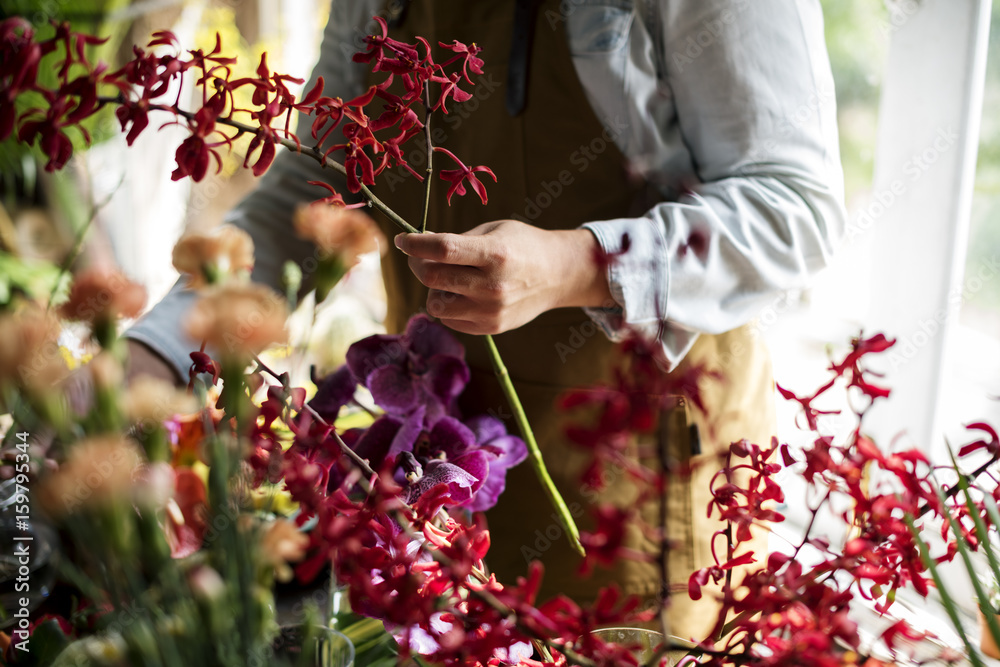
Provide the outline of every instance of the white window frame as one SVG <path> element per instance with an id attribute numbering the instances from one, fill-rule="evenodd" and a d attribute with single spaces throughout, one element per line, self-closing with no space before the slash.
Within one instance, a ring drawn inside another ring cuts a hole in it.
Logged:
<path id="1" fill-rule="evenodd" d="M 854 223 L 871 229 L 867 235 L 873 261 L 869 312 L 864 320 L 869 332 L 885 331 L 898 338 L 897 347 L 880 362 L 894 397 L 874 407 L 866 426 L 877 442 L 889 443 L 903 432 L 906 443 L 931 453 L 943 446 L 941 404 L 949 340 L 957 323 L 969 229 L 984 92 L 992 0 L 890 0 L 891 36 L 880 104 L 872 203 Z"/>

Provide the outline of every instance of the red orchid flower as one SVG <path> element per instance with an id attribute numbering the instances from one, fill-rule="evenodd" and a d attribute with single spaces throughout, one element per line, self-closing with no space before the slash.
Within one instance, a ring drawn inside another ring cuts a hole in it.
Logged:
<path id="1" fill-rule="evenodd" d="M 311 130 L 313 138 L 318 140 L 318 145 L 323 145 L 331 132 L 339 126 L 345 115 L 352 107 L 359 109 L 369 104 L 376 94 L 376 87 L 372 86 L 363 94 L 347 102 L 340 98 L 320 97 L 315 104 L 315 117 Z M 318 136 L 320 131 L 324 132 L 322 137 Z"/>
<path id="2" fill-rule="evenodd" d="M 344 148 L 345 154 L 344 166 L 347 172 L 347 187 L 350 192 L 355 193 L 361 191 L 361 185 L 374 185 L 374 166 L 372 161 L 358 141 L 352 139 L 345 145 L 334 146 L 330 151 L 340 148 Z M 361 174 L 359 180 L 358 173 L 359 169 Z"/>
<path id="3" fill-rule="evenodd" d="M 399 130 L 404 133 L 415 127 L 422 128 L 423 124 L 411 107 L 412 101 L 408 104 L 401 98 L 380 88 L 376 88 L 376 95 L 386 101 L 383 111 L 376 120 L 372 121 L 371 127 L 374 132 L 400 124 Z"/>
<path id="4" fill-rule="evenodd" d="M 441 109 L 445 114 L 449 114 L 445 104 L 450 97 L 459 103 L 467 101 L 472 98 L 471 94 L 460 89 L 458 85 L 461 79 L 461 75 L 454 73 L 447 76 L 432 76 L 430 80 L 441 84 L 441 92 L 437 102 L 433 107 L 433 110 Z"/>
<path id="5" fill-rule="evenodd" d="M 386 166 L 393 164 L 404 168 L 419 181 L 424 181 L 424 176 L 413 169 L 404 158 L 401 146 L 414 136 L 419 133 L 419 128 L 414 128 L 407 132 L 404 132 L 382 143 L 382 147 L 385 152 L 379 164 L 376 169 L 376 173 L 380 173 Z"/>
<path id="6" fill-rule="evenodd" d="M 446 149 L 439 147 L 434 147 L 434 151 L 444 153 L 460 166 L 456 170 L 443 170 L 439 173 L 441 178 L 451 183 L 446 196 L 448 204 L 454 194 L 465 195 L 466 191 L 463 181 L 468 180 L 469 184 L 480 198 L 483 204 L 487 204 L 487 195 L 485 187 L 475 176 L 475 172 L 482 172 L 488 174 L 496 182 L 496 177 L 492 170 L 485 166 L 468 167 L 452 153 Z"/>
<path id="7" fill-rule="evenodd" d="M 368 47 L 367 51 L 357 53 L 353 57 L 354 62 L 363 63 L 369 63 L 375 60 L 372 71 L 396 71 L 405 66 L 405 71 L 411 71 L 414 65 L 420 62 L 419 53 L 414 46 L 388 37 L 388 25 L 382 17 L 377 16 L 373 18 L 379 25 L 381 32 L 381 36 L 371 35 L 363 38 Z M 384 55 L 386 49 L 396 58 L 386 59 Z"/>
<path id="8" fill-rule="evenodd" d="M 989 424 L 982 422 L 969 424 L 966 428 L 971 431 L 980 431 L 986 434 L 989 439 L 983 438 L 962 447 L 959 451 L 958 455 L 963 457 L 971 453 L 980 449 L 985 449 L 992 457 L 996 458 L 1000 453 L 1000 438 L 994 428 Z"/>
<path id="9" fill-rule="evenodd" d="M 348 209 L 362 208 L 369 205 L 364 201 L 352 204 L 347 204 L 340 193 L 328 183 L 317 181 L 307 181 L 308 184 L 322 187 L 329 191 L 331 195 L 327 197 L 316 200 L 314 203 L 330 204 Z"/>
<path id="10" fill-rule="evenodd" d="M 470 71 L 475 74 L 483 74 L 483 68 L 484 61 L 477 55 L 483 50 L 474 43 L 470 45 L 466 45 L 455 39 L 450 45 L 439 41 L 439 46 L 450 50 L 458 54 L 441 65 L 445 67 L 461 59 L 462 63 L 462 74 L 466 81 L 471 84 L 473 83 L 470 78 L 468 72 Z"/>

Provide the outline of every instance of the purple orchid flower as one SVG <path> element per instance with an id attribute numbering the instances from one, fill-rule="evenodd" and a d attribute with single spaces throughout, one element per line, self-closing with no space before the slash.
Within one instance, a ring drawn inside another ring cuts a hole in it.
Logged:
<path id="1" fill-rule="evenodd" d="M 415 442 L 409 456 L 397 455 L 397 462 L 402 465 L 408 495 L 406 501 L 412 503 L 424 493 L 442 483 L 448 486 L 449 504 L 458 507 L 466 507 L 472 511 L 484 511 L 494 506 L 505 487 L 506 470 L 527 458 L 527 448 L 521 439 L 507 434 L 502 422 L 486 415 L 472 419 L 467 426 L 453 417 L 442 417 L 430 431 Z M 396 440 L 394 446 L 403 444 Z"/>
<path id="2" fill-rule="evenodd" d="M 406 417 L 383 415 L 372 424 L 352 448 L 376 468 L 388 459 L 396 466 L 396 479 L 406 490 L 406 502 L 411 504 L 425 493 L 439 484 L 448 485 L 447 504 L 456 507 L 465 507 L 473 511 L 484 511 L 494 506 L 504 489 L 507 470 L 524 460 L 527 455 L 526 446 L 520 438 L 508 434 L 500 420 L 484 415 L 471 419 L 465 424 L 450 416 L 441 417 L 430 430 L 425 430 L 422 407 Z"/>
<path id="3" fill-rule="evenodd" d="M 452 409 L 455 400 L 469 381 L 470 373 L 464 359 L 464 348 L 444 326 L 422 315 L 410 319 L 405 333 L 401 335 L 376 335 L 359 341 L 351 346 L 347 354 L 347 365 L 356 381 L 367 387 L 376 402 L 387 414 L 404 417 L 423 406 L 427 425 L 433 424 Z"/>
<path id="4" fill-rule="evenodd" d="M 466 421 L 466 425 L 474 434 L 475 439 L 481 448 L 493 457 L 489 462 L 489 474 L 473 501 L 469 506 L 470 511 L 484 511 L 494 506 L 505 488 L 506 471 L 524 461 L 527 456 L 527 447 L 521 438 L 508 434 L 504 425 L 499 419 L 486 415 L 479 415 Z"/>
<path id="5" fill-rule="evenodd" d="M 336 420 L 341 408 L 353 399 L 358 384 L 349 369 L 346 365 L 320 380 L 315 376 L 315 368 L 311 369 L 311 379 L 317 387 L 317 392 L 309 402 L 309 406 L 327 422 L 332 423 Z"/>
<path id="6" fill-rule="evenodd" d="M 347 365 L 317 382 L 318 390 L 309 405 L 322 417 L 331 423 L 344 405 L 351 401 L 358 384 L 365 385 L 378 405 L 386 411 L 367 430 L 352 437 L 351 447 L 377 470 L 390 461 L 394 467 L 396 480 L 406 489 L 406 502 L 413 503 L 425 493 L 440 484 L 447 485 L 446 504 L 455 507 L 465 507 L 473 511 L 484 511 L 494 506 L 505 487 L 506 471 L 526 459 L 527 449 L 522 439 L 508 434 L 502 421 L 486 415 L 475 417 L 463 423 L 453 416 L 455 400 L 468 382 L 470 374 L 464 359 L 464 348 L 445 327 L 423 315 L 412 317 L 403 335 L 373 335 L 352 345 L 347 354 Z"/>

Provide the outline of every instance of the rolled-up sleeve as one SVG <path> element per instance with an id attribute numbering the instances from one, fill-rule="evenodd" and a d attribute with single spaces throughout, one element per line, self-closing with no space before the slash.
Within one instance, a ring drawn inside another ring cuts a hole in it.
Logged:
<path id="1" fill-rule="evenodd" d="M 255 262 L 252 279 L 285 293 L 281 285 L 285 262 L 292 261 L 303 267 L 304 285 L 310 284 L 309 261 L 315 251 L 314 245 L 295 237 L 291 219 L 297 205 L 325 196 L 325 191 L 307 183 L 311 181 L 343 182 L 339 174 L 323 168 L 314 160 L 282 149 L 253 192 L 227 215 L 226 222 L 246 230 L 254 240 Z M 351 61 L 351 55 L 363 46 L 360 40 L 366 33 L 365 23 L 378 11 L 378 2 L 352 2 L 336 0 L 332 5 L 330 18 L 324 32 L 320 58 L 305 89 L 309 90 L 319 76 L 324 78 L 324 94 L 349 99 L 363 92 L 363 70 Z M 126 333 L 126 337 L 142 342 L 161 355 L 185 378 L 191 362 L 188 354 L 201 345 L 185 334 L 184 319 L 197 294 L 186 287 L 183 276 L 164 298 Z M 311 145 L 310 126 L 311 118 L 303 118 L 296 132 L 305 146 Z"/>
<path id="2" fill-rule="evenodd" d="M 834 86 L 824 40 L 822 15 L 818 0 L 661 0 L 663 90 L 671 96 L 676 113 L 664 134 L 678 131 L 691 162 L 691 180 L 674 200 L 656 205 L 642 217 L 587 223 L 606 251 L 620 251 L 623 235 L 631 240 L 629 250 L 608 274 L 611 291 L 620 308 L 588 311 L 615 338 L 626 324 L 660 336 L 669 359 L 676 364 L 700 333 L 720 333 L 748 323 L 780 292 L 805 287 L 816 272 L 826 266 L 845 227 L 842 170 L 839 157 Z"/>

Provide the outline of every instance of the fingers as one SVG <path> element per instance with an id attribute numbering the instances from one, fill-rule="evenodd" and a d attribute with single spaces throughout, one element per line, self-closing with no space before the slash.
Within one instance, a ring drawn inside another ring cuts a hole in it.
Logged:
<path id="1" fill-rule="evenodd" d="M 483 275 L 479 269 L 468 266 L 452 265 L 410 257 L 408 263 L 411 270 L 419 281 L 429 288 L 438 290 L 466 295 L 472 295 L 479 291 L 479 287 L 483 281 Z"/>
<path id="2" fill-rule="evenodd" d="M 428 295 L 427 304 L 427 313 L 439 319 L 441 323 L 450 328 L 463 333 L 475 335 L 495 334 L 501 331 L 497 317 L 485 315 L 481 305 L 462 295 L 438 290 L 431 290 Z"/>
<path id="3" fill-rule="evenodd" d="M 503 258 L 499 256 L 499 247 L 488 236 L 444 233 L 427 233 L 423 234 L 398 234 L 393 241 L 397 247 L 408 256 L 451 265 L 482 267 L 499 263 Z"/>
<path id="4" fill-rule="evenodd" d="M 428 314 L 439 319 L 460 320 L 473 320 L 472 314 L 474 309 L 474 304 L 469 298 L 453 292 L 431 289 L 428 294 L 426 305 Z"/>

